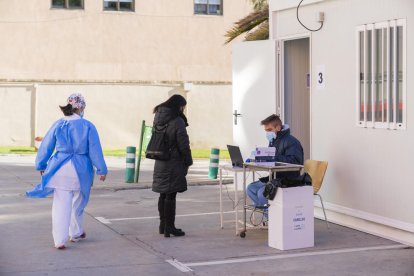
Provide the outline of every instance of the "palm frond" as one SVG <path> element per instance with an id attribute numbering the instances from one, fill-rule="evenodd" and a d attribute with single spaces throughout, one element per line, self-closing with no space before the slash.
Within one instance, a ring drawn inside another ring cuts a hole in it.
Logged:
<path id="1" fill-rule="evenodd" d="M 252 2 L 253 8 L 256 11 L 262 10 L 265 6 L 266 5 L 268 4 L 268 0 L 250 0 L 251 4 Z"/>
<path id="2" fill-rule="evenodd" d="M 225 44 L 227 44 L 239 36 L 244 33 L 247 33 L 251 31 L 260 25 L 264 22 L 268 21 L 268 15 L 269 11 L 268 6 L 267 4 L 263 9 L 259 11 L 255 11 L 251 13 L 234 24 L 234 25 L 230 30 L 226 32 L 225 37 L 227 38 L 225 42 Z"/>
<path id="3" fill-rule="evenodd" d="M 246 41 L 266 40 L 269 38 L 269 22 L 267 21 L 265 22 L 264 22 L 260 25 L 254 30 L 248 33 L 245 38 Z"/>

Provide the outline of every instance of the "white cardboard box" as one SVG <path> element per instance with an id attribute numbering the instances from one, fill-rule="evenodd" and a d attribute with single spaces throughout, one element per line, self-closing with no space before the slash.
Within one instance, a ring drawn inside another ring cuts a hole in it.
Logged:
<path id="1" fill-rule="evenodd" d="M 282 188 L 278 188 L 274 201 L 269 201 L 270 206 L 269 211 L 268 236 L 268 246 L 281 250 L 285 250 L 312 247 L 314 246 L 314 217 L 313 194 L 313 190 L 312 186 L 301 186 L 303 187 Z"/>

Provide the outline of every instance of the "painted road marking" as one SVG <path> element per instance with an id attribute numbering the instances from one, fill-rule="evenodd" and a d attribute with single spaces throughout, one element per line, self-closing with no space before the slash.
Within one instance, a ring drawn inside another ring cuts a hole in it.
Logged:
<path id="1" fill-rule="evenodd" d="M 167 262 L 182 272 L 189 272 L 193 271 L 192 269 L 175 259 L 170 259 L 172 260 L 166 260 L 166 262 Z"/>
<path id="2" fill-rule="evenodd" d="M 111 222 L 103 217 L 95 217 L 95 219 L 96 219 L 102 223 L 105 224 L 111 224 Z"/>
<path id="3" fill-rule="evenodd" d="M 234 258 L 227 260 L 219 260 L 202 262 L 198 262 L 182 263 L 187 267 L 209 266 L 213 265 L 230 264 L 240 263 L 261 261 L 268 260 L 283 259 L 303 257 L 324 255 L 337 254 L 349 253 L 367 251 L 372 251 L 394 249 L 400 249 L 407 248 L 407 245 L 396 244 L 398 245 L 380 246 L 367 247 L 357 248 L 352 248 L 331 250 L 319 251 L 308 252 L 289 254 L 279 254 L 275 255 L 258 257 Z"/>
<path id="4" fill-rule="evenodd" d="M 159 219 L 159 216 L 153 216 L 149 217 L 141 217 L 121 218 L 116 218 L 110 219 L 102 217 L 95 217 L 96 219 L 104 224 L 111 224 L 111 221 L 117 221 L 136 220 L 156 219 Z M 209 213 L 200 213 L 190 214 L 176 215 L 176 217 L 188 217 L 197 216 L 212 215 L 216 215 L 221 213 L 219 212 L 211 212 Z M 223 212 L 223 214 L 235 213 L 235 211 L 225 211 L 227 212 Z"/>

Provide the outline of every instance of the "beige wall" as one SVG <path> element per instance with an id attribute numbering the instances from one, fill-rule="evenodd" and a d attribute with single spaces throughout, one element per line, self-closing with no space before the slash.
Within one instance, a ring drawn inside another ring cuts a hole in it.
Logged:
<path id="1" fill-rule="evenodd" d="M 141 125 L 141 121 L 146 120 L 149 124 L 153 120 L 151 111 L 154 106 L 168 98 L 168 92 L 172 87 L 146 86 L 118 85 L 40 85 L 37 90 L 36 123 L 36 135 L 43 136 L 54 121 L 63 116 L 58 105 L 64 105 L 66 97 L 74 91 L 78 91 L 84 95 L 87 102 L 87 107 L 85 111 L 85 119 L 89 120 L 95 124 L 100 134 L 103 147 L 110 148 L 121 148 L 125 146 L 138 144 Z"/>
<path id="2" fill-rule="evenodd" d="M 37 80 L 92 80 L 105 81 L 109 80 L 180 81 L 195 81 L 226 82 L 231 81 L 231 62 L 230 55 L 231 47 L 223 45 L 225 32 L 236 21 L 248 13 L 251 7 L 248 0 L 224 0 L 224 16 L 193 15 L 193 0 L 142 0 L 136 1 L 136 12 L 103 12 L 102 7 L 103 0 L 85 0 L 85 10 L 72 10 L 50 9 L 50 0 L 32 0 L 18 1 L 0 1 L 0 32 L 3 40 L 0 46 L 0 79 Z"/>
<path id="3" fill-rule="evenodd" d="M 157 104 L 165 100 L 177 89 L 182 92 L 183 82 L 195 82 L 193 88 L 188 94 L 188 116 L 191 125 L 188 129 L 193 147 L 225 146 L 232 136 L 231 93 L 231 47 L 223 45 L 225 33 L 233 23 L 249 13 L 251 6 L 249 0 L 224 0 L 224 16 L 193 15 L 194 0 L 137 0 L 135 12 L 103 12 L 103 0 L 85 0 L 85 10 L 50 9 L 50 0 L 6 1 L 0 1 L 0 31 L 2 39 L 0 45 L 0 99 L 4 99 L 0 104 L 8 113 L 1 119 L 7 129 L 0 133 L 0 145 L 30 145 L 35 136 L 43 136 L 52 122 L 61 116 L 58 107 L 71 92 L 78 91 L 84 94 L 88 103 L 85 117 L 95 123 L 100 132 L 103 146 L 109 148 L 116 148 L 137 144 L 141 123 L 144 118 L 151 125 L 153 117 L 151 110 Z M 22 86 L 11 90 L 6 87 L 10 84 Z M 34 88 L 36 93 L 30 94 Z M 16 110 L 19 114 L 14 116 Z"/>
<path id="4" fill-rule="evenodd" d="M 0 145 L 15 146 L 30 146 L 35 136 L 44 136 L 52 123 L 63 116 L 58 105 L 64 105 L 68 95 L 74 92 L 80 92 L 85 96 L 87 103 L 84 117 L 94 123 L 99 131 L 102 144 L 104 148 L 121 148 L 131 145 L 138 145 L 142 119 L 146 121 L 146 125 L 152 125 L 153 119 L 152 108 L 174 94 L 179 93 L 188 98 L 187 113 L 190 126 L 188 128 L 192 148 L 209 148 L 215 146 L 223 148 L 231 141 L 232 134 L 231 109 L 231 85 L 194 85 L 190 91 L 186 92 L 179 86 L 122 85 L 82 84 L 75 85 L 61 84 L 39 84 L 34 86 L 17 86 L 0 88 L 0 108 L 5 112 L 0 121 L 2 128 L 0 135 Z"/>
<path id="5" fill-rule="evenodd" d="M 1 128 L 0 133 L 0 145 L 22 145 L 29 146 L 31 145 L 32 127 L 31 113 L 32 91 L 32 87 L 28 86 L 2 86 L 0 89 L 0 109 L 2 112 L 2 116 L 0 116 L 0 124 Z"/>

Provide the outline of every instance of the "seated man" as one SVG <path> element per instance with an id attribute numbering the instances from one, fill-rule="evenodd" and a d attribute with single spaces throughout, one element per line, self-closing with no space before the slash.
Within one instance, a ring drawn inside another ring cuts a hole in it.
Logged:
<path id="1" fill-rule="evenodd" d="M 288 125 L 283 125 L 279 116 L 274 114 L 261 121 L 261 125 L 263 125 L 266 132 L 266 136 L 269 142 L 269 147 L 276 147 L 276 153 L 275 158 L 276 162 L 280 162 L 303 165 L 304 159 L 303 149 L 300 142 L 294 136 L 290 135 L 290 130 Z M 247 193 L 253 202 L 255 207 L 258 206 L 262 206 L 267 204 L 267 199 L 262 195 L 266 184 L 269 180 L 269 177 L 264 177 L 259 180 L 248 185 L 247 189 Z M 295 177 L 299 175 L 299 172 L 286 172 L 282 173 L 278 173 L 277 178 Z M 267 216 L 266 211 L 264 216 Z"/>

